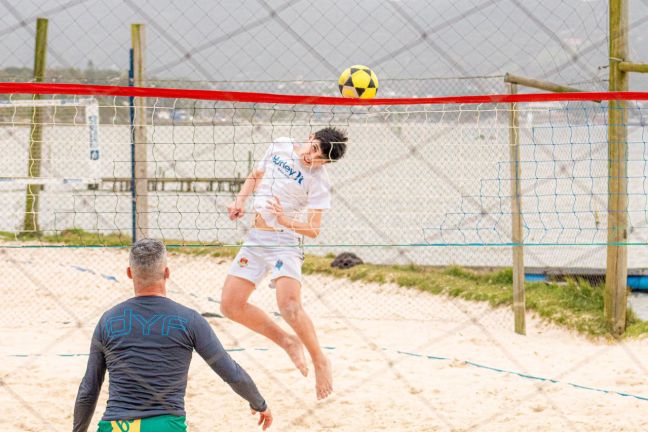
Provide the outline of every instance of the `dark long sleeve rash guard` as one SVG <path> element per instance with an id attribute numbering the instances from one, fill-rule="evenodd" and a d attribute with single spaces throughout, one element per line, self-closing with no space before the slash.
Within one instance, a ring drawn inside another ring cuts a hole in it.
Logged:
<path id="1" fill-rule="evenodd" d="M 107 369 L 109 373 L 109 399 L 102 420 L 117 420 L 143 418 L 161 415 L 185 416 L 184 401 L 189 366 L 194 349 L 231 388 L 250 403 L 251 408 L 261 412 L 267 410 L 267 405 L 251 378 L 227 353 L 207 321 L 197 312 L 165 297 L 155 296 L 143 296 L 132 298 L 108 310 L 101 318 L 93 334 L 86 373 L 80 385 L 74 409 L 74 432 L 87 432 Z"/>

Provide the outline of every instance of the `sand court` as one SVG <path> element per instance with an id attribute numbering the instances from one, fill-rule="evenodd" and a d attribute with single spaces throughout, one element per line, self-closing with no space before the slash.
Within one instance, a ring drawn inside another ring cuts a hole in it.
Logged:
<path id="1" fill-rule="evenodd" d="M 305 277 L 304 304 L 317 326 L 321 342 L 334 365 L 334 394 L 326 400 L 316 402 L 313 373 L 303 379 L 282 350 L 269 341 L 218 315 L 220 290 L 230 259 L 170 254 L 171 275 L 169 297 L 205 313 L 224 346 L 253 377 L 275 415 L 274 431 L 347 431 L 370 430 L 437 431 L 567 430 L 631 431 L 648 429 L 645 411 L 648 407 L 648 340 L 630 340 L 617 343 L 589 340 L 529 316 L 526 337 L 513 333 L 513 317 L 507 309 L 493 309 L 485 304 L 452 299 L 390 285 L 370 284 L 314 275 Z M 85 369 L 91 334 L 103 310 L 133 295 L 131 285 L 125 274 L 128 252 L 124 249 L 20 249 L 0 249 L 0 273 L 5 286 L 0 292 L 2 308 L 0 348 L 0 403 L 6 414 L 0 418 L 0 429 L 21 431 L 70 430 L 76 393 Z M 186 400 L 188 430 L 254 431 L 258 429 L 243 400 L 231 391 L 197 354 L 190 368 Z M 275 305 L 274 292 L 265 280 L 251 299 L 284 325 Z M 92 424 L 96 425 L 105 407 L 108 385 L 105 381 Z"/>

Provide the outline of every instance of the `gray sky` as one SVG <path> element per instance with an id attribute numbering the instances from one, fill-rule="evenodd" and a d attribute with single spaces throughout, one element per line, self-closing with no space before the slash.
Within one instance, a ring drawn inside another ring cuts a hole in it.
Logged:
<path id="1" fill-rule="evenodd" d="M 337 0 L 220 0 L 189 0 L 183 1 L 121 0 L 0 0 L 0 55 L 4 66 L 32 67 L 36 16 L 49 17 L 48 67 L 85 67 L 90 60 L 99 68 L 127 69 L 131 23 L 146 23 L 147 45 L 146 67 L 150 74 L 166 79 L 184 78 L 198 81 L 243 80 L 336 80 L 341 71 L 354 63 L 371 66 L 381 79 L 391 79 L 499 75 L 509 72 L 562 83 L 598 80 L 607 78 L 607 0 L 546 0 L 541 2 L 525 0 L 360 0 L 353 3 Z M 648 0 L 630 1 L 631 47 L 633 61 L 648 62 L 648 53 L 643 50 L 648 29 Z M 635 77 L 632 82 L 635 89 L 643 87 L 643 79 Z M 601 85 L 582 84 L 591 89 Z"/>

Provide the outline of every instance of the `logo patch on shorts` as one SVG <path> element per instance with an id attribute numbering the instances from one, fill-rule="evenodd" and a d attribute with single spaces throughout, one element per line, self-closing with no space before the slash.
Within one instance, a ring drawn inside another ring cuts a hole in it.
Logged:
<path id="1" fill-rule="evenodd" d="M 280 269 L 282 268 L 284 264 L 282 260 L 277 260 L 275 264 L 275 268 L 278 270 L 282 270 Z"/>
<path id="2" fill-rule="evenodd" d="M 121 420 L 111 421 L 110 423 L 112 427 L 112 432 L 140 432 L 141 428 L 141 419 L 136 419 L 134 420 Z"/>
<path id="3" fill-rule="evenodd" d="M 246 257 L 241 257 L 238 264 L 239 264 L 240 267 L 243 268 L 247 266 L 249 261 Z"/>

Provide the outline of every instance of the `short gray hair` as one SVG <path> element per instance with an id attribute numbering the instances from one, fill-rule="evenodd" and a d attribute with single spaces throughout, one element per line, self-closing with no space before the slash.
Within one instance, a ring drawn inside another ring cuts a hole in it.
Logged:
<path id="1" fill-rule="evenodd" d="M 131 247 L 129 257 L 129 263 L 133 275 L 144 282 L 154 282 L 164 278 L 164 271 L 167 262 L 166 257 L 166 249 L 163 243 L 155 239 L 146 238 L 136 241 Z"/>

